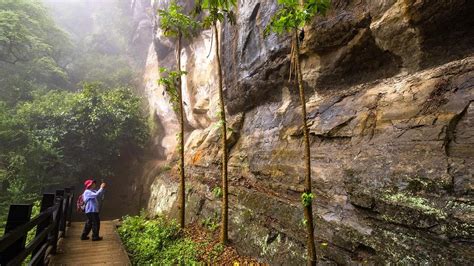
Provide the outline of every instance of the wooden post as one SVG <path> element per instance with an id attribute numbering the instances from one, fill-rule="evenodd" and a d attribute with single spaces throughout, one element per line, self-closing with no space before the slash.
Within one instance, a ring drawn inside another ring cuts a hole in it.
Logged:
<path id="1" fill-rule="evenodd" d="M 55 204 L 59 205 L 58 206 L 57 210 L 54 215 L 53 221 L 54 223 L 54 227 L 51 239 L 52 250 L 51 252 L 52 254 L 56 254 L 57 250 L 57 244 L 59 235 L 60 223 L 62 218 L 62 214 L 64 195 L 64 190 L 57 190 L 56 193 L 56 200 Z"/>
<path id="2" fill-rule="evenodd" d="M 55 198 L 55 194 L 49 193 L 47 194 L 43 194 L 40 210 L 41 213 L 45 211 L 49 208 L 53 206 L 54 206 Z M 43 222 L 37 225 L 36 236 L 40 235 L 53 221 L 52 220 L 52 214 L 51 217 Z M 49 239 L 45 238 L 32 253 L 32 259 L 36 255 L 41 248 L 47 241 Z M 42 261 L 38 262 L 42 264 Z"/>
<path id="3" fill-rule="evenodd" d="M 71 201 L 67 214 L 67 226 L 70 227 L 71 225 L 72 218 L 72 214 L 75 204 L 74 200 L 75 192 L 75 188 L 73 185 L 71 188 L 71 192 L 70 201 Z"/>
<path id="4" fill-rule="evenodd" d="M 57 198 L 58 197 L 64 197 L 64 195 L 65 191 L 63 190 L 56 190 L 55 194 Z"/>
<path id="5" fill-rule="evenodd" d="M 65 220 L 66 218 L 64 214 L 67 207 L 67 196 L 65 188 L 64 190 L 57 190 L 56 192 L 56 196 L 61 196 L 63 199 L 62 203 L 60 206 L 61 218 L 59 221 L 59 231 L 62 232 L 62 236 L 64 236 L 65 230 Z"/>
<path id="6" fill-rule="evenodd" d="M 64 189 L 65 193 L 64 198 L 64 206 L 63 217 L 61 227 L 62 232 L 63 230 L 63 237 L 66 237 L 66 229 L 69 211 L 69 209 L 72 203 L 71 200 L 71 189 L 68 187 Z"/>
<path id="7" fill-rule="evenodd" d="M 15 205 L 10 205 L 7 221 L 5 229 L 5 234 L 9 233 L 18 227 L 30 221 L 31 217 L 32 209 L 32 204 L 17 204 Z M 0 255 L 0 265 L 5 265 L 25 248 L 26 240 L 26 232 L 25 235 L 19 239 L 3 252 Z"/>

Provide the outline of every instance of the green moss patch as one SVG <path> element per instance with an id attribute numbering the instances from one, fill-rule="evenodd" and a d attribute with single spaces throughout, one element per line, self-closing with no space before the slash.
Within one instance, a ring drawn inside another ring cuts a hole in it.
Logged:
<path id="1" fill-rule="evenodd" d="M 432 206 L 432 204 L 425 198 L 420 197 L 412 195 L 405 193 L 397 193 L 395 194 L 387 194 L 383 195 L 383 199 L 389 203 L 396 205 L 400 205 L 413 209 L 417 210 L 426 215 L 433 216 L 439 219 L 447 219 L 447 214 L 442 210 Z"/>

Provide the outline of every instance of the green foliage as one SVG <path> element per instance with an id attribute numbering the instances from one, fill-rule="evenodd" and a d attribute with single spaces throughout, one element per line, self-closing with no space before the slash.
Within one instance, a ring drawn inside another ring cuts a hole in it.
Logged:
<path id="1" fill-rule="evenodd" d="M 216 260 L 224 251 L 225 246 L 220 243 L 219 243 L 213 246 L 211 251 L 210 251 L 208 256 L 210 260 L 211 265 L 215 259 Z"/>
<path id="2" fill-rule="evenodd" d="M 130 55 L 127 51 L 132 27 L 127 18 L 129 6 L 120 0 L 100 1 L 92 5 L 83 1 L 66 1 L 44 0 L 46 5 L 50 2 L 53 9 L 49 10 L 39 0 L 0 0 L 0 223 L 2 227 L 10 203 L 32 203 L 45 186 L 68 183 L 84 176 L 113 174 L 113 167 L 124 155 L 139 156 L 148 139 L 148 129 L 139 99 L 133 95 L 128 88 L 135 84 L 137 74 L 131 65 Z M 98 80 L 104 85 L 90 84 Z M 66 31 L 58 27 L 56 20 Z M 49 11 L 55 14 L 54 21 Z M 66 92 L 74 90 L 78 93 Z"/>
<path id="3" fill-rule="evenodd" d="M 0 61 L 13 64 L 17 62 L 27 62 L 36 58 L 48 57 L 48 60 L 53 57 L 56 47 L 53 43 L 58 40 L 67 41 L 66 35 L 55 24 L 40 1 L 32 0 L 2 0 L 0 3 Z"/>
<path id="4" fill-rule="evenodd" d="M 28 202 L 35 198 L 33 191 L 38 190 L 44 178 L 54 161 L 58 156 L 58 151 L 48 143 L 41 140 L 36 137 L 29 128 L 25 120 L 18 116 L 14 110 L 8 110 L 5 104 L 0 102 L 0 168 L 1 172 L 0 183 L 0 188 L 7 198 L 3 200 L 9 204 L 13 202 Z"/>
<path id="5" fill-rule="evenodd" d="M 170 71 L 167 69 L 161 66 L 160 71 L 161 76 L 158 82 L 158 84 L 164 86 L 165 90 L 168 95 L 170 99 L 170 103 L 172 104 L 173 108 L 176 113 L 179 111 L 179 106 L 180 102 L 179 101 L 178 82 L 178 78 L 182 75 L 184 75 L 188 73 L 184 71 Z"/>
<path id="6" fill-rule="evenodd" d="M 265 29 L 264 34 L 267 35 L 271 32 L 279 34 L 292 31 L 296 29 L 300 29 L 316 15 L 319 14 L 324 14 L 330 6 L 330 0 L 305 0 L 303 5 L 300 5 L 300 0 L 277 0 L 280 8 L 272 18 L 269 24 Z"/>
<path id="7" fill-rule="evenodd" d="M 308 193 L 304 192 L 303 194 L 302 192 L 301 198 L 303 206 L 307 207 L 310 206 L 314 197 L 314 194 L 312 193 Z"/>
<path id="8" fill-rule="evenodd" d="M 87 84 L 81 92 L 73 93 L 55 91 L 35 94 L 33 101 L 20 104 L 14 109 L 9 109 L 6 104 L 0 102 L 0 199 L 2 203 L 0 207 L 0 216 L 6 213 L 9 203 L 25 203 L 34 201 L 43 187 L 53 184 L 68 183 L 85 176 L 103 176 L 113 174 L 113 165 L 125 154 L 138 157 L 148 140 L 148 131 L 146 119 L 142 112 L 139 98 L 135 97 L 129 89 L 123 88 L 110 89 L 94 85 Z"/>
<path id="9" fill-rule="evenodd" d="M 234 12 L 232 10 L 233 7 L 236 7 L 237 3 L 237 0 L 195 0 L 195 8 L 196 8 L 195 12 L 198 14 L 203 11 L 207 11 L 208 15 L 204 18 L 202 24 L 204 28 L 208 28 L 214 25 L 218 22 L 223 22 L 227 18 L 231 24 L 235 24 L 236 20 Z"/>
<path id="10" fill-rule="evenodd" d="M 140 106 L 140 100 L 131 93 L 128 88 L 107 89 L 95 84 L 86 84 L 81 92 L 76 94 L 61 92 L 52 92 L 39 96 L 32 103 L 26 103 L 19 107 L 18 114 L 29 125 L 35 138 L 61 151 L 57 167 L 54 167 L 58 175 L 67 177 L 98 175 L 102 176 L 112 174 L 112 165 L 125 151 L 135 156 L 143 149 L 148 137 L 147 124 Z"/>
<path id="11" fill-rule="evenodd" d="M 99 82 L 108 87 L 127 86 L 134 86 L 137 82 L 137 76 L 138 72 L 129 66 L 129 59 L 122 55 L 109 55 L 94 51 L 89 51 L 82 56 L 78 56 L 70 67 L 70 77 L 71 83 L 76 84 L 83 85 L 84 83 Z"/>
<path id="12" fill-rule="evenodd" d="M 163 172 L 170 171 L 172 168 L 172 166 L 171 166 L 167 164 L 168 165 L 164 165 L 161 169 L 161 171 L 165 171 Z"/>
<path id="13" fill-rule="evenodd" d="M 31 99 L 31 92 L 48 86 L 54 88 L 64 87 L 68 81 L 68 76 L 61 56 L 71 50 L 71 44 L 66 33 L 58 28 L 40 1 L 34 0 L 1 0 L 0 6 L 0 100 L 5 102 L 10 106 L 14 106 L 17 102 Z"/>
<path id="14" fill-rule="evenodd" d="M 308 221 L 306 219 L 302 219 L 301 222 L 301 223 L 305 228 L 307 225 Z"/>
<path id="15" fill-rule="evenodd" d="M 223 190 L 219 187 L 214 187 L 212 191 L 213 194 L 215 198 L 221 198 L 223 194 L 222 191 Z"/>
<path id="16" fill-rule="evenodd" d="M 183 13 L 181 6 L 176 3 L 176 1 L 172 1 L 169 6 L 166 10 L 157 10 L 160 17 L 160 28 L 164 30 L 164 35 L 167 36 L 180 37 L 182 34 L 186 37 L 190 37 L 193 31 L 197 29 L 199 24 L 188 16 Z"/>
<path id="17" fill-rule="evenodd" d="M 215 122 L 212 126 L 213 130 L 214 129 L 222 128 L 224 124 L 224 122 L 221 118 L 219 121 Z"/>
<path id="18" fill-rule="evenodd" d="M 219 213 L 215 212 L 214 213 L 212 216 L 206 218 L 201 221 L 202 226 L 206 228 L 210 231 L 213 232 L 217 229 L 218 229 L 220 225 L 219 220 Z"/>
<path id="19" fill-rule="evenodd" d="M 41 202 L 40 200 L 36 200 L 33 204 L 31 219 L 32 219 L 39 215 L 40 213 Z M 37 227 L 35 226 L 29 231 L 28 232 L 26 242 L 26 246 L 35 238 Z M 30 255 L 23 261 L 22 265 L 28 265 L 31 259 L 31 255 Z"/>
<path id="20" fill-rule="evenodd" d="M 152 264 L 161 265 L 198 264 L 198 253 L 200 245 L 187 238 L 182 236 L 179 224 L 172 220 L 171 221 L 162 216 L 152 220 L 148 220 L 143 215 L 139 216 L 129 216 L 125 217 L 122 225 L 118 230 L 124 244 L 131 255 L 133 265 L 148 265 Z"/>
<path id="21" fill-rule="evenodd" d="M 33 91 L 54 89 L 67 90 L 81 89 L 83 82 L 91 82 L 100 81 L 108 87 L 127 86 L 137 85 L 138 71 L 134 68 L 128 48 L 132 33 L 132 26 L 128 18 L 132 15 L 126 12 L 129 8 L 118 0 L 108 1 L 100 1 L 91 5 L 81 1 L 64 1 L 44 0 L 46 7 L 38 0 L 1 0 L 0 8 L 0 101 L 4 101 L 10 106 L 31 99 Z M 50 12 L 56 16 L 54 21 Z"/>
<path id="22" fill-rule="evenodd" d="M 6 102 L 8 106 L 13 106 L 20 102 L 31 100 L 35 91 L 64 90 L 71 90 L 80 89 L 84 82 L 92 82 L 99 81 L 108 87 L 133 86 L 138 83 L 138 72 L 132 62 L 129 47 L 133 27 L 127 18 L 132 15 L 126 11 L 130 8 L 120 0 L 100 1 L 91 5 L 81 1 L 64 1 L 44 0 L 46 7 L 38 0 L 1 0 L 0 5 L 0 101 Z M 56 17 L 52 19 L 50 12 Z M 61 25 L 65 30 L 59 29 Z"/>

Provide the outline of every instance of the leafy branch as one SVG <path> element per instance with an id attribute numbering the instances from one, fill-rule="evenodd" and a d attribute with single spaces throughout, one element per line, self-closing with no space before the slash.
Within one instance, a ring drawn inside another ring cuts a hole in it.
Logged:
<path id="1" fill-rule="evenodd" d="M 302 203 L 304 207 L 307 207 L 311 205 L 313 198 L 314 200 L 314 195 L 313 193 L 309 193 L 303 192 L 305 193 L 302 193 L 301 197 Z"/>
<path id="2" fill-rule="evenodd" d="M 167 37 L 180 37 L 182 36 L 187 37 L 191 37 L 193 32 L 195 32 L 199 27 L 199 23 L 195 21 L 191 18 L 182 12 L 182 7 L 175 2 L 177 1 L 173 1 L 166 10 L 161 9 L 157 10 L 160 17 L 160 27 L 163 31 L 163 34 Z"/>
<path id="3" fill-rule="evenodd" d="M 267 26 L 264 31 L 264 35 L 267 36 L 270 32 L 274 32 L 280 34 L 294 30 L 298 30 L 303 28 L 307 22 L 308 22 L 317 14 L 324 14 L 329 8 L 330 4 L 330 0 L 305 0 L 302 6 L 298 0 L 278 0 L 279 9 L 272 18 L 270 22 Z"/>
<path id="4" fill-rule="evenodd" d="M 171 71 L 163 67 L 162 66 L 159 70 L 162 77 L 158 80 L 158 84 L 163 86 L 170 99 L 169 100 L 172 105 L 175 112 L 179 112 L 179 103 L 178 82 L 178 78 L 183 75 L 185 75 L 188 73 L 185 71 Z"/>
<path id="5" fill-rule="evenodd" d="M 236 17 L 232 9 L 237 4 L 237 0 L 196 0 L 195 9 L 195 13 L 198 14 L 202 13 L 203 11 L 207 11 L 208 15 L 204 18 L 202 24 L 204 28 L 209 28 L 219 22 L 223 23 L 226 17 L 232 25 L 234 25 L 236 21 Z"/>

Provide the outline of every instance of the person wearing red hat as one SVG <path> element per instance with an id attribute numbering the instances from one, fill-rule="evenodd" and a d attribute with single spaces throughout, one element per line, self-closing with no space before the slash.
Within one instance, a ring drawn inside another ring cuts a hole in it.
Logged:
<path id="1" fill-rule="evenodd" d="M 84 181 L 85 189 L 83 195 L 83 199 L 85 203 L 85 213 L 87 217 L 87 220 L 84 226 L 83 232 L 81 236 L 81 240 L 87 240 L 89 239 L 88 235 L 92 229 L 92 241 L 99 241 L 103 239 L 99 235 L 100 226 L 99 207 L 99 198 L 101 198 L 104 192 L 106 185 L 105 183 L 101 183 L 99 190 L 95 190 L 96 186 L 96 181 L 91 179 Z"/>

